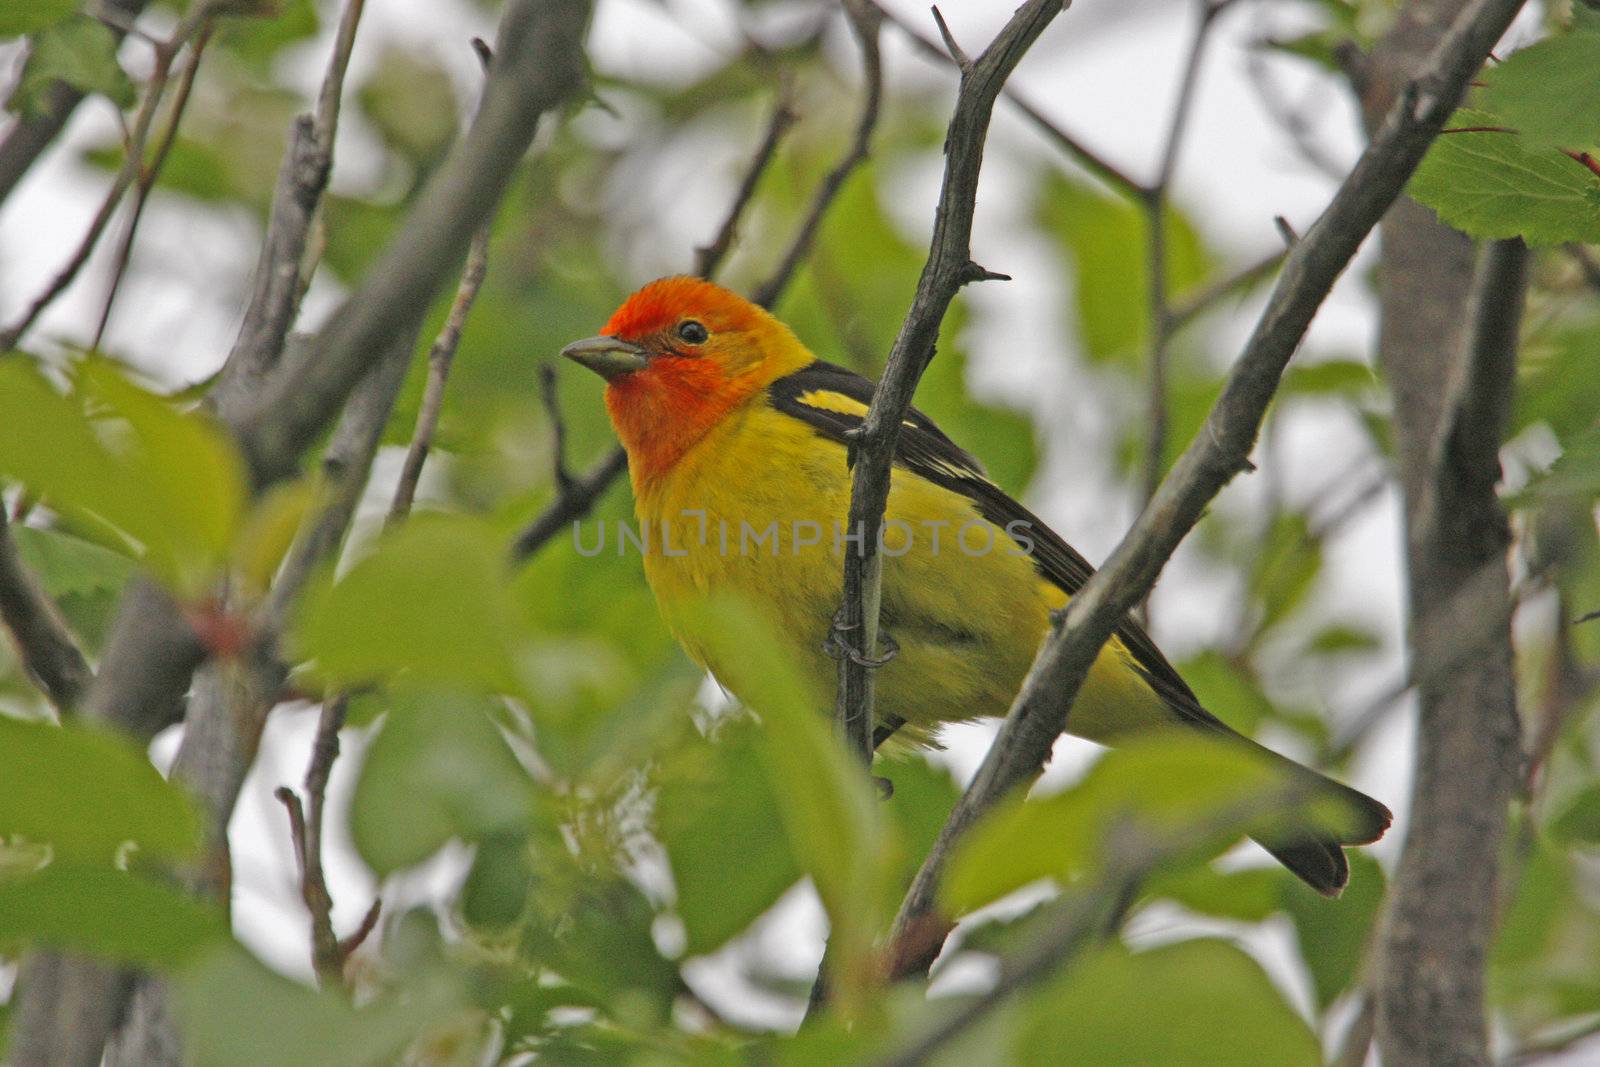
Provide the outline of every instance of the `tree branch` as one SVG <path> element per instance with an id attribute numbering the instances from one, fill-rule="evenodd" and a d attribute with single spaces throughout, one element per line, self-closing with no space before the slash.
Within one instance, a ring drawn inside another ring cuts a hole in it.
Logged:
<path id="1" fill-rule="evenodd" d="M 416 323 L 420 313 L 496 203 L 532 137 L 540 115 L 582 85 L 581 42 L 590 7 L 581 0 L 512 0 L 505 11 L 484 107 L 464 140 L 435 174 L 413 212 L 364 283 L 309 346 L 306 355 L 273 375 L 262 401 L 231 422 L 259 487 L 293 472 L 302 453 L 343 404 L 353 388 Z M 148 581 L 137 581 L 121 606 L 98 674 L 84 703 L 84 715 L 110 722 L 137 737 L 173 716 L 205 651 L 169 597 Z M 121 1016 L 130 984 L 124 973 L 46 953 L 19 985 L 19 1006 L 10 1051 L 15 1067 L 96 1067 L 109 1030 Z"/>
<path id="2" fill-rule="evenodd" d="M 1420 717 L 1410 822 L 1385 917 L 1378 980 L 1378 1038 L 1386 1062 L 1490 1063 L 1484 970 L 1498 915 L 1500 860 L 1510 801 L 1519 787 L 1522 756 L 1510 623 L 1512 603 L 1506 551 L 1511 536 L 1494 488 L 1500 477 L 1498 455 L 1510 404 L 1527 279 L 1527 252 L 1519 240 L 1492 243 L 1483 258 L 1471 300 L 1473 318 L 1469 340 L 1443 388 L 1446 399 L 1434 433 L 1428 470 L 1406 481 L 1424 489 L 1408 510 L 1411 640 L 1419 697 Z M 1450 656 L 1462 618 L 1494 619 L 1495 630 L 1470 661 L 1449 672 L 1432 668 Z M 1408 413 L 1396 410 L 1397 430 Z"/>
<path id="3" fill-rule="evenodd" d="M 59 134 L 86 95 L 80 90 L 58 79 L 48 90 L 45 104 L 40 114 L 18 118 L 0 141 L 0 206 L 4 203 L 33 165 Z M 103 0 L 102 21 L 109 25 L 118 43 L 145 8 L 148 0 Z"/>
<path id="4" fill-rule="evenodd" d="M 433 176 L 406 222 L 355 293 L 338 309 L 301 359 L 280 369 L 267 384 L 262 397 L 241 419 L 240 438 L 258 486 L 291 474 L 298 458 L 401 326 L 396 312 L 425 305 L 462 259 L 472 235 L 494 210 L 543 113 L 567 98 L 582 84 L 582 34 L 589 8 L 582 0 L 520 1 L 507 6 L 479 114 L 460 145 Z"/>
<path id="5" fill-rule="evenodd" d="M 192 7 L 167 39 L 156 46 L 153 70 L 127 142 L 124 160 L 107 193 L 73 255 L 45 288 L 10 326 L 0 332 L 0 351 L 13 349 L 47 307 L 71 285 L 97 245 L 127 190 L 140 175 L 144 166 L 144 151 L 157 108 L 165 91 L 173 62 L 186 44 L 210 24 L 215 6 L 222 0 L 203 0 Z"/>
<path id="6" fill-rule="evenodd" d="M 1268 304 L 1199 434 L 1176 463 L 1130 531 L 1100 571 L 1075 595 L 1033 664 L 987 756 L 916 877 L 895 920 L 892 944 L 920 944 L 920 951 L 897 953 L 901 975 L 924 970 L 937 954 L 944 936 L 929 937 L 929 928 L 949 928 L 948 920 L 934 913 L 936 885 L 954 840 L 999 800 L 1038 775 L 1066 723 L 1067 712 L 1100 648 L 1156 579 L 1164 563 L 1216 493 L 1243 468 L 1285 366 L 1329 289 L 1388 206 L 1393 203 L 1491 48 L 1521 6 L 1521 0 L 1475 0 L 1452 27 L 1419 76 L 1409 83 L 1323 215 L 1290 251 Z"/>
<path id="7" fill-rule="evenodd" d="M 1142 183 L 1089 147 L 1080 139 L 1054 122 L 1012 87 L 1002 89 L 1002 95 L 1043 134 L 1083 168 L 1116 191 L 1134 200 L 1141 196 L 1144 188 Z M 954 62 L 953 57 L 930 37 L 901 19 L 892 12 L 874 4 L 880 15 L 893 24 L 926 54 L 942 61 Z"/>
<path id="8" fill-rule="evenodd" d="M 773 272 L 751 295 L 752 302 L 769 309 L 774 306 L 810 249 L 826 212 L 850 176 L 869 157 L 871 139 L 878 121 L 882 95 L 882 70 L 878 36 L 881 16 L 877 8 L 864 0 L 844 0 L 844 11 L 862 52 L 863 72 L 862 105 L 851 144 L 844 155 L 826 175 L 815 191 L 809 209 L 786 252 Z"/>
<path id="9" fill-rule="evenodd" d="M 182 117 L 186 109 L 205 49 L 211 37 L 211 24 L 206 22 L 195 37 L 194 46 L 182 74 L 164 127 L 158 140 L 153 159 L 146 166 L 141 159 L 133 204 L 116 252 L 115 265 L 99 319 L 89 348 L 99 349 L 109 322 L 116 299 L 131 258 L 132 246 L 150 194 L 163 168 L 176 139 Z"/>
<path id="10" fill-rule="evenodd" d="M 10 529 L 4 506 L 0 502 L 0 618 L 10 633 L 26 673 L 49 699 L 62 717 L 72 714 L 92 678 L 92 672 L 67 623 L 54 603 L 22 561 Z"/>
<path id="11" fill-rule="evenodd" d="M 336 33 L 333 51 L 323 77 L 315 113 L 297 116 L 290 128 L 288 143 L 275 185 L 267 229 L 255 271 L 253 287 L 241 327 L 208 400 L 223 418 L 232 422 L 241 417 L 279 361 L 304 290 L 302 275 L 308 239 L 330 173 L 344 79 L 365 0 L 346 0 Z"/>
<path id="12" fill-rule="evenodd" d="M 1143 189 L 1139 200 L 1146 219 L 1147 330 L 1150 338 L 1147 355 L 1146 444 L 1143 475 L 1143 502 L 1148 502 L 1160 481 L 1169 428 L 1167 393 L 1167 364 L 1169 343 L 1175 331 L 1167 286 L 1168 260 L 1166 213 L 1169 189 L 1192 111 L 1202 60 L 1217 19 L 1233 0 L 1199 0 L 1199 17 L 1190 43 L 1154 181 Z"/>
<path id="13" fill-rule="evenodd" d="M 834 621 L 831 645 L 838 650 L 839 676 L 835 713 L 835 724 L 852 749 L 871 762 L 873 724 L 873 666 L 880 661 L 878 634 L 882 560 L 877 543 L 887 502 L 894 445 L 917 383 L 933 355 L 942 319 L 959 288 L 987 274 L 970 259 L 970 238 L 984 145 L 995 100 L 1014 67 L 1061 8 L 1058 0 L 1032 0 L 1020 7 L 982 55 L 965 67 L 945 142 L 946 163 L 930 249 L 908 313 L 892 347 L 887 366 L 864 421 L 851 445 L 853 470 L 848 529 L 863 536 L 858 552 L 845 553 L 843 603 Z"/>
<path id="14" fill-rule="evenodd" d="M 738 226 L 761 178 L 767 169 L 784 137 L 799 116 L 791 103 L 789 87 L 781 85 L 762 141 L 747 166 L 732 205 L 716 235 L 710 243 L 696 249 L 693 272 L 697 276 L 710 279 L 715 274 L 736 238 Z"/>

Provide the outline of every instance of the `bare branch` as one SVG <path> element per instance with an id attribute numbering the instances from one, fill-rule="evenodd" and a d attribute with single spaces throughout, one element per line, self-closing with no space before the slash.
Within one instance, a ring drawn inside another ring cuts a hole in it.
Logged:
<path id="1" fill-rule="evenodd" d="M 62 716 L 71 714 L 91 681 L 92 672 L 68 625 L 55 605 L 23 562 L 11 533 L 4 506 L 0 504 L 0 618 L 10 633 L 24 669 Z"/>
<path id="2" fill-rule="evenodd" d="M 957 291 L 967 282 L 983 276 L 971 261 L 970 238 L 984 145 L 995 100 L 1012 70 L 1061 8 L 1059 0 L 1032 0 L 1020 7 L 981 56 L 964 73 L 945 141 L 946 163 L 930 249 L 910 309 L 894 342 L 884 374 L 851 450 L 854 462 L 848 528 L 864 536 L 859 551 L 845 554 L 843 603 L 834 621 L 833 642 L 840 651 L 835 723 L 852 749 L 871 762 L 873 725 L 873 664 L 879 661 L 878 630 L 882 557 L 876 549 L 888 496 L 894 445 L 918 380 L 931 360 L 942 320 Z"/>
<path id="3" fill-rule="evenodd" d="M 268 484 L 292 472 L 299 457 L 402 325 L 395 311 L 426 305 L 466 252 L 473 233 L 490 216 L 544 113 L 583 85 L 581 33 L 590 9 L 583 0 L 520 1 L 507 6 L 479 114 L 460 144 L 434 174 L 408 218 L 360 286 L 335 313 L 304 356 L 272 376 L 258 402 L 241 418 L 240 437 L 257 484 Z"/>
<path id="4" fill-rule="evenodd" d="M 327 788 L 333 764 L 339 753 L 339 733 L 344 723 L 349 698 L 341 695 L 323 703 L 304 784 L 306 800 L 303 809 L 300 796 L 287 786 L 278 788 L 274 795 L 284 806 L 289 817 L 291 836 L 301 875 L 301 892 L 312 922 L 312 964 L 323 985 L 337 987 L 344 983 L 344 967 L 349 957 L 375 926 L 382 905 L 376 900 L 351 938 L 339 940 L 332 924 L 332 901 L 322 864 L 322 835 Z"/>
<path id="5" fill-rule="evenodd" d="M 153 158 L 147 165 L 141 164 L 133 205 L 117 249 L 112 277 L 90 347 L 94 349 L 100 348 L 122 282 L 130 261 L 133 243 L 148 199 L 176 139 L 181 120 L 190 98 L 203 54 L 211 35 L 210 25 L 206 24 L 197 35 L 188 61 L 181 77 Z"/>
<path id="6" fill-rule="evenodd" d="M 40 113 L 17 118 L 0 141 L 0 205 L 4 203 L 33 165 L 59 134 L 86 95 L 80 90 L 59 80 L 49 87 Z M 104 0 L 98 16 L 110 27 L 118 40 L 129 31 L 149 0 Z"/>
<path id="7" fill-rule="evenodd" d="M 47 307 L 71 285 L 97 245 L 125 193 L 142 172 L 146 144 L 160 100 L 164 94 L 173 62 L 186 44 L 209 24 L 218 0 L 196 3 L 166 41 L 155 49 L 154 67 L 127 142 L 124 160 L 107 193 L 73 255 L 46 287 L 11 325 L 0 333 L 0 351 L 13 348 Z"/>
<path id="8" fill-rule="evenodd" d="M 466 321 L 486 275 L 491 227 L 487 222 L 474 235 L 456 294 L 443 327 L 430 348 L 426 383 L 414 430 L 404 461 L 387 521 L 391 525 L 400 521 L 410 513 L 425 461 L 431 448 L 441 413 L 449 375 Z"/>
<path id="9" fill-rule="evenodd" d="M 817 188 L 803 221 L 773 273 L 755 289 L 751 296 L 752 302 L 769 309 L 775 305 L 809 251 L 826 212 L 850 176 L 869 156 L 872 135 L 877 125 L 882 97 L 882 71 L 878 35 L 881 18 L 877 9 L 864 0 L 845 0 L 844 9 L 861 49 L 863 65 L 862 103 L 852 142 L 844 155 L 827 174 Z"/>
<path id="10" fill-rule="evenodd" d="M 1521 0 L 1476 0 L 1455 23 L 1420 75 L 1407 87 L 1324 213 L 1290 252 L 1268 304 L 1205 423 L 1105 566 L 1072 598 L 1059 625 L 1045 642 L 981 767 L 919 871 L 896 918 L 892 939 L 896 943 L 935 922 L 934 896 L 945 858 L 956 839 L 997 801 L 1036 777 L 1066 723 L 1067 712 L 1102 645 L 1153 583 L 1167 559 L 1213 497 L 1244 466 L 1284 368 L 1323 299 L 1373 226 L 1399 193 L 1492 46 L 1521 6 Z M 902 956 L 904 971 L 925 970 L 939 948 L 923 934 L 926 951 Z"/>
<path id="11" fill-rule="evenodd" d="M 1147 356 L 1146 443 L 1143 471 L 1143 502 L 1148 502 L 1160 480 L 1169 429 L 1167 393 L 1167 367 L 1169 343 L 1174 332 L 1168 294 L 1167 203 L 1169 190 L 1193 106 L 1202 60 L 1218 15 L 1228 6 L 1229 0 L 1198 0 L 1200 13 L 1186 57 L 1154 181 L 1144 188 L 1140 201 L 1145 217 L 1148 351 Z"/>
<path id="12" fill-rule="evenodd" d="M 257 263 L 252 291 L 240 330 L 208 401 L 230 422 L 240 418 L 278 363 L 308 281 L 303 266 L 313 222 L 330 174 L 344 80 L 365 0 L 347 0 L 342 11 L 332 53 L 322 79 L 315 115 L 299 115 L 291 125 L 288 142 L 276 182 L 265 239 Z"/>
<path id="13" fill-rule="evenodd" d="M 1142 183 L 1089 147 L 1080 139 L 1054 122 L 1012 87 L 1006 87 L 1001 94 L 1042 133 L 1087 171 L 1121 194 L 1136 200 L 1144 193 Z M 925 53 L 941 61 L 953 62 L 953 57 L 933 39 L 887 10 L 873 3 L 880 16 L 892 23 Z"/>
<path id="14" fill-rule="evenodd" d="M 1494 489 L 1501 475 L 1498 457 L 1510 403 L 1527 281 L 1527 250 L 1513 239 L 1488 246 L 1471 296 L 1472 328 L 1458 364 L 1432 385 L 1445 388 L 1446 400 L 1426 452 L 1414 445 L 1409 455 L 1427 455 L 1428 470 L 1407 478 L 1413 670 L 1419 674 L 1419 726 L 1411 812 L 1405 844 L 1385 916 L 1377 987 L 1379 1045 L 1386 1062 L 1490 1063 L 1484 970 L 1498 915 L 1499 871 L 1509 803 L 1520 785 L 1522 757 L 1510 623 L 1513 601 L 1506 558 L 1509 530 Z M 1447 672 L 1435 668 L 1451 659 L 1462 619 L 1494 619 L 1497 625 L 1469 662 Z M 1390 367 L 1426 376 L 1428 368 L 1397 362 Z M 1397 429 L 1406 422 L 1407 411 L 1397 407 Z"/>
<path id="15" fill-rule="evenodd" d="M 1286 248 L 1271 253 L 1175 302 L 1169 306 L 1166 318 L 1170 334 L 1178 333 L 1194 319 L 1237 291 L 1248 288 L 1273 273 L 1282 263 L 1287 253 Z"/>
<path id="16" fill-rule="evenodd" d="M 783 138 L 798 118 L 791 101 L 789 88 L 786 84 L 781 86 L 762 141 L 747 166 L 733 202 L 717 234 L 709 244 L 696 249 L 693 271 L 697 276 L 709 279 L 713 277 L 735 241 L 738 226 L 760 180 L 774 157 Z"/>
<path id="17" fill-rule="evenodd" d="M 627 453 L 618 445 L 588 471 L 574 480 L 567 491 L 560 493 L 555 501 L 524 529 L 513 545 L 511 555 L 514 562 L 524 562 L 569 524 L 588 515 L 602 494 L 627 468 Z"/>

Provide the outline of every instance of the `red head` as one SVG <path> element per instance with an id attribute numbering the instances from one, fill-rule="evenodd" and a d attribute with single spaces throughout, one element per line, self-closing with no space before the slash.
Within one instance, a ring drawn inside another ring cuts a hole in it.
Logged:
<path id="1" fill-rule="evenodd" d="M 666 471 L 728 413 L 761 392 L 769 382 L 810 362 L 812 358 L 789 329 L 761 308 L 726 289 L 695 277 L 675 276 L 652 282 L 635 293 L 612 315 L 599 336 L 567 346 L 562 353 L 607 378 L 606 401 L 611 418 L 629 454 L 634 479 L 649 479 Z"/>

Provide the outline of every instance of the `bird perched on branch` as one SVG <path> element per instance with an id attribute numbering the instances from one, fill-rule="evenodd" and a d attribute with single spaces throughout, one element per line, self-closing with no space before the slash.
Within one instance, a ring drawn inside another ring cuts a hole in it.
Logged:
<path id="1" fill-rule="evenodd" d="M 712 593 L 733 593 L 760 611 L 824 693 L 837 674 L 826 646 L 841 590 L 842 553 L 861 550 L 861 533 L 844 528 L 852 485 L 846 460 L 849 432 L 863 423 L 875 385 L 858 374 L 816 359 L 786 326 L 755 304 L 696 277 L 671 277 L 648 284 L 623 303 L 597 337 L 567 345 L 562 354 L 606 378 L 605 403 L 628 457 L 648 581 L 669 626 L 690 654 L 738 696 L 737 663 L 720 662 L 693 604 Z M 1045 524 L 986 477 L 981 464 L 913 408 L 899 432 L 882 539 L 881 640 L 895 652 L 876 674 L 877 739 L 899 730 L 897 738 L 926 745 L 939 724 L 1005 714 L 1049 625 L 1049 618 L 1093 573 L 1090 564 Z M 1308 826 L 1263 843 L 1276 858 L 1318 892 L 1336 896 L 1350 876 L 1341 845 L 1370 843 L 1384 834 L 1392 815 L 1381 803 L 1244 739 L 1206 709 L 1141 627 L 1130 617 L 1100 653 L 1069 715 L 1069 731 L 1102 744 L 1165 727 L 1189 728 L 1255 748 L 1317 796 L 1338 798 L 1351 815 L 1343 835 Z"/>

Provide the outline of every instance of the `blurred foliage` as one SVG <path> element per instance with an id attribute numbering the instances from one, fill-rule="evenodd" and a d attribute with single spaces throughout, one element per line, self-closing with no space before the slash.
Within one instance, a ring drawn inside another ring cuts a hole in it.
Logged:
<path id="1" fill-rule="evenodd" d="M 12 657 L 0 659 L 0 951 L 51 943 L 174 974 L 185 1041 L 198 1065 L 469 1063 L 838 1065 L 870 1061 L 961 1002 L 875 985 L 874 941 L 960 792 L 945 765 L 916 754 L 877 761 L 893 795 L 878 801 L 772 643 L 738 604 L 713 604 L 763 695 L 757 714 L 705 706 L 701 673 L 676 650 L 628 551 L 577 552 L 631 513 L 624 489 L 514 573 L 505 546 L 557 489 L 540 370 L 568 340 L 594 333 L 648 263 L 687 266 L 718 220 L 695 205 L 729 200 L 782 77 L 790 78 L 803 118 L 761 184 L 724 277 L 747 292 L 776 262 L 855 122 L 854 57 L 839 64 L 808 0 L 756 5 L 761 38 L 676 79 L 646 68 L 596 79 L 602 101 L 547 127 L 495 218 L 488 278 L 463 337 L 416 518 L 370 537 L 313 577 L 286 641 L 300 692 L 351 689 L 351 727 L 371 735 L 347 817 L 361 862 L 388 878 L 448 854 L 461 877 L 439 908 L 399 909 L 360 956 L 356 1001 L 276 975 L 227 935 L 223 916 L 174 890 L 157 865 L 194 855 L 195 806 L 125 742 L 85 726 L 53 724 Z M 131 571 L 153 572 L 190 608 L 203 608 L 224 575 L 254 605 L 316 494 L 306 480 L 251 502 L 234 451 L 205 415 L 96 356 L 0 358 L 0 473 L 15 490 L 17 548 L 93 655 Z M 1133 951 L 1114 943 L 1010 1002 L 935 1057 L 936 1064 L 1314 1063 L 1359 994 L 1387 878 L 1376 859 L 1353 853 L 1351 889 L 1334 905 L 1275 868 L 1212 862 L 1238 835 L 1204 835 L 1148 883 L 1136 904 L 1276 932 L 1312 998 L 1305 1017 L 1243 949 L 1210 937 Z M 1381 717 L 1330 715 L 1349 695 L 1330 683 L 1387 651 L 1369 619 L 1326 608 L 1332 554 L 1349 520 L 1311 487 L 1245 509 L 1220 503 L 1191 545 L 1219 582 L 1217 638 L 1179 663 L 1203 701 L 1244 732 L 1293 741 L 1338 772 Z M 1526 714 L 1552 737 L 1520 824 L 1515 879 L 1492 967 L 1494 1006 L 1511 1040 L 1530 1043 L 1590 1019 L 1600 996 L 1600 818 L 1593 688 L 1600 624 L 1554 623 L 1524 640 Z M 961 845 L 944 893 L 968 919 L 950 954 L 974 960 L 1020 952 L 1051 921 L 1053 899 L 1017 915 L 1014 890 L 1070 889 L 1101 866 L 1112 827 L 1174 832 L 1271 788 L 1269 769 L 1199 744 L 1156 743 L 1111 754 L 1071 787 L 1004 808 Z M 1517 129 L 1441 137 L 1411 192 L 1468 232 L 1548 243 L 1600 239 L 1600 180 L 1558 149 L 1596 146 L 1595 25 L 1585 19 L 1502 63 L 1457 123 Z M 1508 453 L 1511 508 L 1532 583 L 1555 590 L 1573 617 L 1599 609 L 1600 324 L 1591 283 L 1554 247 L 1540 252 Z M 1136 485 L 1149 430 L 1142 415 L 1151 324 L 1144 210 L 1002 137 L 989 147 L 1017 172 L 1021 215 L 1063 276 L 1052 368 L 1110 413 L 1107 455 L 1066 457 L 1074 469 Z M 938 164 L 948 93 L 893 83 L 869 162 L 848 181 L 778 312 L 820 356 L 876 374 L 889 351 L 922 264 L 926 234 L 898 210 L 907 175 Z M 223 20 L 155 193 L 189 210 L 264 222 L 290 117 L 308 106 L 298 71 L 326 45 L 330 9 L 311 0 L 277 0 Z M 333 296 L 361 278 L 460 132 L 474 88 L 451 81 L 451 48 L 409 36 L 358 65 L 345 107 L 354 173 L 340 174 L 320 213 L 318 285 Z M 986 312 L 958 298 L 916 402 L 1020 495 L 1044 463 L 1056 413 L 975 392 L 969 374 Z M 124 42 L 67 2 L 0 4 L 0 35 L 33 35 L 7 108 L 30 115 L 57 77 L 129 109 L 141 40 Z M 760 958 L 760 921 L 800 882 L 813 887 L 833 930 L 837 1011 L 795 1036 L 749 1021 L 737 996 L 691 979 L 707 958 L 795 1018 L 808 983 Z M 1361 458 L 1382 469 L 1390 435 L 1382 382 L 1361 358 L 1313 349 L 1295 360 L 1272 419 L 1311 410 L 1364 428 L 1369 454 L 1329 460 L 1330 480 Z M 1208 307 L 1171 340 L 1169 465 L 1221 391 L 1233 307 Z M 1167 216 L 1167 288 L 1182 301 L 1238 271 L 1229 240 L 1181 196 Z M 1342 42 L 1370 43 L 1394 15 L 1390 0 L 1304 0 L 1315 30 L 1275 49 L 1328 71 Z M 596 380 L 560 372 L 567 463 L 580 469 L 613 445 Z M 662 204 L 636 195 L 642 178 L 685 158 L 695 163 L 683 213 L 699 229 L 664 252 Z M 410 440 L 423 389 L 413 373 L 384 437 L 390 447 Z M 122 145 L 109 142 L 84 153 L 100 172 L 121 166 Z"/>

